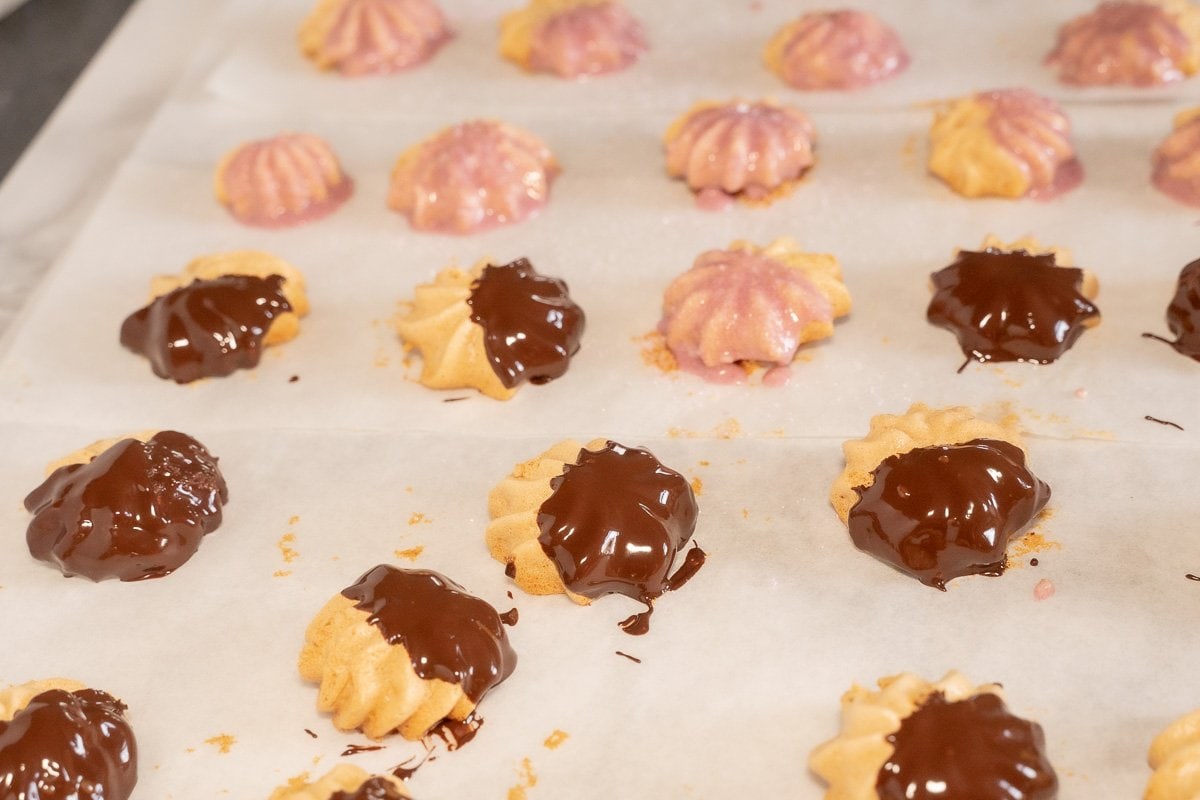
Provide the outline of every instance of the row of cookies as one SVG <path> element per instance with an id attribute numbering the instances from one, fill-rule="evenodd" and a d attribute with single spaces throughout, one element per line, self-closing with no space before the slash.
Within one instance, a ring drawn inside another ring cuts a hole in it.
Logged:
<path id="1" fill-rule="evenodd" d="M 1183 80 L 1200 70 L 1200 9 L 1187 0 L 1110 0 L 1065 23 L 1045 61 L 1065 84 L 1076 86 L 1121 85 L 1147 88 Z M 647 48 L 647 36 L 640 21 L 618 0 L 532 0 L 524 7 L 505 14 L 499 21 L 499 55 L 527 70 L 573 79 L 609 74 L 631 67 Z M 299 27 L 300 51 L 319 68 L 354 76 L 400 72 L 421 65 L 454 36 L 451 26 L 434 0 L 321 0 Z M 765 43 L 763 57 L 766 66 L 790 87 L 802 90 L 852 90 L 884 81 L 904 71 L 912 60 L 903 42 L 891 27 L 872 13 L 847 8 L 809 12 L 786 23 Z"/>
<path id="2" fill-rule="evenodd" d="M 560 165 L 547 145 L 530 132 L 497 121 L 473 120 L 450 127 L 403 152 L 393 169 L 387 203 L 418 231 L 469 234 L 523 221 L 545 205 Z M 1059 105 L 1026 89 L 1008 89 L 980 93 L 947 105 L 938 114 L 930 133 L 929 171 L 962 196 L 1048 199 L 1076 187 L 1084 176 L 1070 137 L 1070 123 Z M 665 135 L 667 174 L 685 182 L 703 209 L 723 209 L 736 199 L 752 204 L 768 203 L 792 191 L 815 163 L 815 132 L 806 114 L 772 101 L 698 104 L 671 124 Z M 327 216 L 351 196 L 353 185 L 329 144 L 313 134 L 290 133 L 241 145 L 224 156 L 216 171 L 216 197 L 240 223 L 270 228 L 302 224 Z M 1178 114 L 1174 130 L 1153 153 L 1152 183 L 1170 197 L 1184 204 L 1200 205 L 1200 113 L 1194 110 Z"/>

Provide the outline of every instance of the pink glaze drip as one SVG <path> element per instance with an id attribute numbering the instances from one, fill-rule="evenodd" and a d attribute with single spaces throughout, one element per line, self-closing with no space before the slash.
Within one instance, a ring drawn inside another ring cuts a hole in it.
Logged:
<path id="1" fill-rule="evenodd" d="M 673 177 L 683 177 L 694 192 L 716 189 L 730 195 L 744 194 L 751 198 L 760 198 L 789 181 L 797 179 L 813 164 L 814 130 L 807 117 L 799 111 L 766 103 L 737 102 L 718 106 L 706 107 L 690 113 L 674 137 L 667 144 L 667 171 Z"/>
<path id="2" fill-rule="evenodd" d="M 402 157 L 393 176 L 389 197 L 389 207 L 407 215 L 414 229 L 444 233 L 467 234 L 522 221 L 542 208 L 548 200 L 551 182 L 559 171 L 555 159 L 545 144 L 528 132 L 493 121 L 469 121 L 447 129 L 421 145 L 415 157 Z"/>
<path id="3" fill-rule="evenodd" d="M 1009 152 L 1030 181 L 1028 196 L 1043 199 L 1051 199 L 1079 185 L 1083 178 L 1083 170 L 1075 155 L 1075 150 L 1070 138 L 1070 121 L 1057 103 L 1028 89 L 1019 88 L 993 91 L 978 95 L 977 99 L 991 108 L 988 126 L 998 145 Z"/>
<path id="4" fill-rule="evenodd" d="M 742 382 L 746 377 L 745 365 L 755 362 L 781 367 L 789 365 L 801 343 L 801 333 L 811 322 L 830 323 L 834 315 L 831 303 L 801 271 L 759 253 L 740 250 L 714 250 L 700 254 L 692 268 L 675 279 L 664 293 L 663 316 L 658 326 L 680 368 L 717 383 Z"/>
<path id="5" fill-rule="evenodd" d="M 224 192 L 226 207 L 239 222 L 257 227 L 278 228 L 298 225 L 325 217 L 352 195 L 353 182 L 344 174 L 336 156 L 324 140 L 309 134 L 284 134 L 273 138 L 247 143 L 232 153 L 221 166 L 218 181 Z"/>
<path id="6" fill-rule="evenodd" d="M 530 69 L 554 73 L 565 78 L 575 78 L 618 71 L 631 66 L 648 47 L 640 22 L 621 4 L 614 1 L 595 5 L 583 5 L 563 11 L 544 22 L 534 34 L 529 61 Z"/>
<path id="7" fill-rule="evenodd" d="M 1052 597 L 1056 593 L 1056 588 L 1052 581 L 1043 578 L 1037 582 L 1034 588 L 1034 596 L 1036 601 L 1043 601 Z"/>
<path id="8" fill-rule="evenodd" d="M 432 0 L 345 0 L 325 39 L 323 56 L 337 64 L 339 71 L 348 76 L 392 73 L 415 67 L 425 61 L 453 36 L 440 9 Z"/>
<path id="9" fill-rule="evenodd" d="M 1161 191 L 1176 201 L 1187 205 L 1200 206 L 1200 115 L 1177 127 L 1157 148 L 1153 157 L 1153 183 Z"/>
<path id="10" fill-rule="evenodd" d="M 807 14 L 785 28 L 780 77 L 792 87 L 803 90 L 845 90 L 865 87 L 884 80 L 906 69 L 910 61 L 909 55 L 895 31 L 870 13 L 853 10 L 838 10 Z"/>
<path id="11" fill-rule="evenodd" d="M 1056 46 L 1046 58 L 1046 65 L 1058 68 L 1062 83 L 1078 86 L 1121 85 L 1148 87 L 1179 81 L 1186 77 L 1180 66 L 1188 59 L 1191 47 L 1188 37 L 1172 15 L 1161 6 L 1143 2 L 1103 2 L 1093 12 L 1071 20 L 1060 29 Z"/>

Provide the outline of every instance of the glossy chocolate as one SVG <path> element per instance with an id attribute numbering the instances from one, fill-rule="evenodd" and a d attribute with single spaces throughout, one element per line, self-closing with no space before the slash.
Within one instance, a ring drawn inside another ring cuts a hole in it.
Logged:
<path id="1" fill-rule="evenodd" d="M 34 558 L 57 564 L 65 576 L 82 575 L 96 581 L 112 578 L 129 581 L 163 577 L 177 569 L 196 552 L 204 536 L 219 527 L 228 492 L 215 458 L 192 437 L 175 431 L 161 431 L 144 443 L 132 438 L 119 441 L 87 464 L 72 464 L 59 468 L 25 498 L 25 508 L 35 515 L 27 528 L 27 543 Z"/>
<path id="2" fill-rule="evenodd" d="M 1167 320 L 1170 331 L 1176 336 L 1176 340 L 1172 345 L 1178 352 L 1194 359 L 1200 360 L 1200 260 L 1196 260 L 1184 267 L 1179 277 L 1175 295 L 1167 309 Z"/>
<path id="3" fill-rule="evenodd" d="M 8 722 L 0 721 L 0 796 L 6 800 L 29 800 L 59 798 L 66 800 L 125 800 L 130 797 L 137 782 L 137 748 L 133 732 L 122 716 L 126 706 L 101 690 L 85 689 L 74 692 L 51 690 L 36 696 Z"/>
<path id="4" fill-rule="evenodd" d="M 986 692 L 962 701 L 947 702 L 941 693 L 934 693 L 886 738 L 894 750 L 878 774 L 876 788 L 879 800 L 1055 800 L 1058 786 L 1056 774 L 1045 754 L 1042 727 L 1010 714 L 999 696 Z"/>
<path id="5" fill-rule="evenodd" d="M 961 251 L 953 263 L 932 275 L 935 292 L 927 311 L 928 321 L 955 334 L 965 355 L 980 361 L 1024 361 L 1047 363 L 1055 361 L 1072 346 L 1090 321 L 1099 319 L 1099 310 L 1081 294 L 1083 273 L 1081 269 L 1056 267 L 1054 254 L 1033 255 L 1021 250 L 1010 252 L 990 248 L 981 252 Z"/>
<path id="6" fill-rule="evenodd" d="M 213 280 L 199 280 L 157 298 L 147 306 L 127 317 L 121 328 L 120 341 L 123 346 L 148 358 L 155 375 L 184 383 L 207 377 L 225 376 L 241 368 L 254 368 L 261 358 L 264 337 L 275 317 L 292 310 L 282 290 L 284 279 L 275 275 L 265 278 L 242 275 L 227 275 Z"/>
<path id="7" fill-rule="evenodd" d="M 385 778 L 378 776 L 373 776 L 366 781 L 354 792 L 339 791 L 329 796 L 329 800 L 407 800 L 406 795 L 400 794 L 394 787 L 392 783 Z"/>
<path id="8" fill-rule="evenodd" d="M 677 555 L 692 536 L 699 511 L 691 486 L 682 475 L 663 466 L 650 452 L 609 442 L 601 451 L 581 450 L 574 464 L 566 465 L 562 474 L 549 482 L 554 493 L 539 507 L 537 521 L 540 529 L 539 544 L 557 568 L 566 588 L 589 599 L 615 592 L 648 602 L 670 588 L 669 573 Z"/>
<path id="9" fill-rule="evenodd" d="M 468 698 L 476 704 L 493 687 L 508 677 L 516 666 L 516 656 L 509 643 L 505 629 L 497 612 L 487 603 L 465 592 L 462 587 L 436 572 L 379 565 L 366 573 L 353 585 L 342 591 L 342 595 L 355 602 L 355 607 L 369 614 L 369 622 L 377 627 L 388 642 L 402 645 L 408 653 L 417 676 L 426 680 L 436 679 L 460 685 Z"/>
<path id="10" fill-rule="evenodd" d="M 1028 526 L 1050 498 L 1050 488 L 1027 469 L 1023 450 L 1007 442 L 979 438 L 968 443 L 920 448 L 885 459 L 874 472 L 874 484 L 854 489 L 860 497 L 849 513 L 848 527 L 856 547 L 930 586 L 944 590 L 946 581 L 969 574 L 999 575 L 1006 567 L 1006 547 L 1011 537 Z"/>
<path id="11" fill-rule="evenodd" d="M 471 319 L 483 328 L 485 350 L 491 367 L 505 387 L 510 389 L 525 381 L 542 384 L 561 376 L 567 371 L 571 357 L 578 351 L 585 326 L 585 312 L 570 299 L 566 283 L 558 279 L 539 275 L 526 258 L 505 265 L 487 265 L 472 286 L 468 303 L 471 308 Z"/>

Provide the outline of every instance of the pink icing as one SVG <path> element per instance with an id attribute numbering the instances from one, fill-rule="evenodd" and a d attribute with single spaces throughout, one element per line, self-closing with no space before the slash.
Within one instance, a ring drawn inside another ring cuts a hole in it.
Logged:
<path id="1" fill-rule="evenodd" d="M 1200 206 L 1200 117 L 1196 117 L 1177 127 L 1157 148 L 1153 157 L 1153 183 L 1160 190 L 1175 200 L 1188 205 Z"/>
<path id="2" fill-rule="evenodd" d="M 622 70 L 636 62 L 647 46 L 641 25 L 621 3 L 608 2 L 603 4 L 578 6 L 555 15 L 542 24 L 533 36 L 529 65 L 534 70 L 551 72 L 565 78 L 602 74 Z"/>
<path id="3" fill-rule="evenodd" d="M 752 199 L 763 197 L 787 182 L 799 178 L 813 163 L 814 130 L 807 117 L 799 111 L 766 103 L 737 102 L 718 106 L 704 107 L 689 114 L 675 136 L 667 143 L 667 170 L 670 175 L 684 178 L 693 191 L 718 190 L 729 195 L 743 194 Z"/>
<path id="4" fill-rule="evenodd" d="M 324 140 L 309 134 L 284 134 L 273 138 L 247 143 L 233 152 L 221 165 L 217 179 L 224 191 L 228 210 L 240 222 L 252 226 L 273 228 L 299 225 L 328 215 L 351 196 L 354 183 L 344 173 L 335 155 Z"/>
<path id="5" fill-rule="evenodd" d="M 896 32 L 872 14 L 854 10 L 838 10 L 807 14 L 787 27 L 782 51 L 781 76 L 792 87 L 805 90 L 852 89 L 864 87 L 886 79 L 906 69 L 910 61 L 909 55 Z"/>
<path id="6" fill-rule="evenodd" d="M 343 74 L 349 76 L 389 73 L 405 70 L 421 64 L 453 36 L 440 9 L 432 0 L 345 0 L 325 38 L 323 55 L 334 62 Z"/>
<path id="7" fill-rule="evenodd" d="M 446 233 L 467 234 L 522 221 L 542 208 L 548 200 L 551 182 L 559 171 L 556 161 L 545 144 L 528 132 L 498 122 L 477 120 L 463 123 L 444 130 L 418 147 L 415 157 L 402 157 L 393 175 L 388 203 L 391 208 L 407 215 L 412 226 L 419 230 Z"/>
<path id="8" fill-rule="evenodd" d="M 1070 122 L 1057 103 L 1028 89 L 1019 88 L 992 91 L 978 95 L 976 100 L 992 108 L 988 123 L 990 131 L 1000 146 L 1009 152 L 1030 181 L 1029 197 L 1051 199 L 1076 187 L 1083 181 L 1083 171 L 1070 138 Z"/>
<path id="9" fill-rule="evenodd" d="M 1060 29 L 1056 46 L 1046 59 L 1047 65 L 1059 68 L 1059 79 L 1066 84 L 1081 86 L 1112 85 L 1118 84 L 1146 87 L 1182 80 L 1186 76 L 1180 68 L 1192 48 L 1188 38 L 1171 13 L 1156 4 L 1139 2 L 1103 2 L 1093 12 L 1071 20 Z"/>
<path id="10" fill-rule="evenodd" d="M 712 250 L 699 255 L 692 268 L 675 279 L 664 293 L 663 316 L 658 326 L 680 368 L 717 383 L 740 382 L 746 380 L 745 364 L 754 362 L 785 369 L 794 359 L 804 328 L 814 322 L 832 322 L 833 310 L 831 303 L 801 271 L 762 254 L 743 250 Z M 773 377 L 770 371 L 763 382 L 774 385 L 787 381 L 787 371 Z"/>
<path id="11" fill-rule="evenodd" d="M 1034 588 L 1034 594 L 1035 600 L 1040 601 L 1047 600 L 1055 594 L 1056 588 L 1052 582 L 1048 579 L 1043 578 L 1037 582 Z"/>

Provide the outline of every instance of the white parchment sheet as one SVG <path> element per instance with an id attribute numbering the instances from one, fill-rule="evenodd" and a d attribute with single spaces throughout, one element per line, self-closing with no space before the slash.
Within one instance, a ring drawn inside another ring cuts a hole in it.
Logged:
<path id="1" fill-rule="evenodd" d="M 1200 589 L 1183 574 L 1200 569 L 1192 491 L 1200 455 L 1194 448 L 1037 439 L 1030 444 L 1030 467 L 1053 487 L 1052 515 L 1036 529 L 1058 545 L 996 578 L 967 577 L 940 594 L 856 551 L 826 501 L 828 487 L 842 465 L 837 441 L 642 439 L 608 432 L 630 444 L 641 444 L 700 485 L 700 520 L 695 537 L 711 558 L 692 583 L 660 601 L 648 636 L 628 637 L 615 624 L 638 606 L 616 595 L 579 608 L 562 596 L 531 598 L 513 587 L 483 545 L 487 492 L 512 466 L 567 433 L 585 438 L 598 431 L 578 429 L 535 438 L 239 429 L 213 425 L 191 431 L 218 455 L 231 490 L 224 522 L 188 564 L 166 579 L 127 584 L 69 579 L 22 555 L 25 518 L 15 490 L 0 516 L 3 551 L 18 554 L 0 564 L 6 642 L 0 681 L 63 673 L 106 688 L 126 700 L 143 751 L 139 798 L 264 797 L 288 776 L 329 769 L 347 744 L 368 744 L 362 735 L 341 735 L 314 708 L 316 688 L 299 680 L 295 666 L 304 628 L 325 601 L 378 562 L 407 564 L 394 551 L 424 547 L 415 564 L 444 572 L 502 610 L 517 606 L 521 620 L 509 633 L 520 660 L 513 676 L 480 704 L 486 723 L 473 743 L 423 766 L 411 784 L 418 798 L 506 798 L 528 758 L 537 780 L 529 798 L 688 797 L 821 797 L 804 764 L 809 750 L 836 731 L 837 699 L 849 685 L 907 669 L 934 677 L 957 667 L 977 681 L 1002 681 L 1014 712 L 1041 721 L 1067 798 L 1136 797 L 1147 775 L 1143 751 L 1158 728 L 1198 703 L 1192 676 L 1200 651 L 1194 632 Z M 46 454 L 63 453 L 93 434 L 87 429 L 5 425 L 0 480 L 13 490 L 35 485 Z M 387 768 L 423 750 L 396 738 L 383 751 L 349 757 L 367 767 Z M 1051 599 L 1035 602 L 1032 586 L 1045 577 L 1058 589 Z M 543 743 L 557 729 L 569 737 L 554 751 Z M 232 736 L 227 754 L 216 743 Z"/>
<path id="2" fill-rule="evenodd" d="M 324 773 L 362 736 L 336 733 L 294 667 L 306 624 L 326 600 L 372 566 L 421 547 L 415 565 L 442 571 L 502 610 L 519 607 L 517 672 L 480 707 L 487 723 L 474 743 L 424 765 L 411 783 L 419 799 L 445 798 L 612 798 L 821 797 L 804 764 L 809 749 L 836 732 L 837 699 L 848 686 L 909 669 L 934 679 L 950 668 L 1005 685 L 1014 712 L 1042 722 L 1065 800 L 1140 796 L 1147 743 L 1171 719 L 1200 705 L 1195 628 L 1200 599 L 1200 538 L 1194 477 L 1200 470 L 1200 365 L 1139 334 L 1167 332 L 1163 316 L 1180 268 L 1200 255 L 1200 212 L 1173 204 L 1148 185 L 1150 155 L 1194 83 L 1136 102 L 1072 103 L 1070 111 L 1087 177 L 1081 188 L 1052 203 L 961 200 L 923 171 L 929 111 L 910 102 L 999 84 L 984 67 L 1000 58 L 1016 77 L 1050 46 L 1056 21 L 1087 9 L 1088 3 L 968 3 L 862 4 L 889 17 L 924 55 L 893 87 L 842 98 L 784 92 L 756 61 L 761 41 L 800 7 L 770 0 L 697 15 L 687 2 L 633 3 L 650 28 L 655 50 L 631 73 L 578 85 L 525 76 L 493 56 L 496 4 L 446 4 L 461 36 L 421 72 L 354 83 L 315 74 L 290 48 L 305 3 L 241 4 L 225 62 L 166 103 L 79 237 L 31 301 L 0 354 L 0 478 L 9 498 L 0 505 L 0 684 L 66 674 L 110 691 L 128 702 L 143 756 L 138 799 L 262 798 L 291 775 Z M 863 435 L 873 414 L 902 411 L 913 401 L 1017 414 L 1029 432 L 1030 466 L 1053 487 L 1052 514 L 1036 528 L 1052 544 L 998 579 L 963 578 L 942 595 L 857 552 L 826 501 L 845 439 Z M 698 533 L 710 562 L 686 588 L 661 600 L 648 637 L 628 637 L 615 624 L 638 607 L 618 596 L 581 609 L 564 599 L 523 596 L 483 546 L 487 491 L 514 465 L 561 439 L 599 436 L 645 447 L 701 485 Z M 224 524 L 174 576 L 136 584 L 68 579 L 26 555 L 23 498 L 42 479 L 43 464 L 96 439 L 151 427 L 183 429 L 219 455 L 232 493 Z M 840 258 L 855 307 L 831 340 L 804 350 L 786 387 L 715 386 L 643 364 L 641 339 L 656 326 L 663 289 L 703 251 L 741 238 L 764 244 L 784 234 Z M 582 348 L 565 377 L 502 404 L 468 391 L 435 392 L 418 385 L 390 324 L 400 302 L 447 264 L 523 258 L 566 281 L 589 316 Z M 297 340 L 269 352 L 257 370 L 181 387 L 160 379 L 116 341 L 122 319 L 145 302 L 149 279 L 207 253 L 251 247 L 280 254 L 306 273 L 313 310 Z M 929 274 L 990 233 L 1063 245 L 1099 277 L 1101 320 L 1055 365 L 959 366 L 963 358 L 952 335 L 925 323 Z M 451 123 L 490 114 L 543 136 L 564 167 L 547 209 L 530 222 L 469 238 L 418 234 L 384 205 L 389 171 L 399 151 Z M 818 163 L 793 194 L 770 207 L 702 213 L 682 185 L 664 177 L 660 133 L 694 99 L 768 92 L 809 108 L 819 135 Z M 300 129 L 327 136 L 356 182 L 356 195 L 333 217 L 295 230 L 263 231 L 238 226 L 212 198 L 212 167 L 239 141 Z M 396 738 L 384 750 L 347 757 L 381 770 L 424 751 Z M 1032 587 L 1045 577 L 1058 591 L 1036 602 Z M 1064 94 L 1032 73 L 1019 81 Z M 568 736 L 555 750 L 543 743 L 557 730 Z M 685 59 L 675 37 L 705 56 Z"/>

